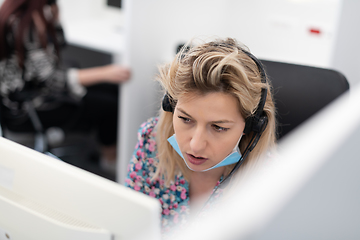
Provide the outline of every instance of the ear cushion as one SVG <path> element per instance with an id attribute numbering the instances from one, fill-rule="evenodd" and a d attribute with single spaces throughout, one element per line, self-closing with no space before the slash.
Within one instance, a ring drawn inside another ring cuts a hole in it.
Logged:
<path id="1" fill-rule="evenodd" d="M 162 105 L 163 110 L 167 112 L 173 112 L 174 109 L 173 109 L 170 98 L 172 98 L 166 93 L 163 98 Z"/>
<path id="2" fill-rule="evenodd" d="M 254 121 L 254 117 L 248 117 L 245 122 L 245 127 L 243 133 L 248 134 L 252 131 L 252 125 Z"/>
<path id="3" fill-rule="evenodd" d="M 251 133 L 249 132 L 261 133 L 264 131 L 267 125 L 268 121 L 268 119 L 265 113 L 263 113 L 261 117 L 257 119 L 257 117 L 255 116 L 247 118 L 245 123 L 245 127 L 243 132 L 246 134 Z"/>
<path id="4" fill-rule="evenodd" d="M 266 115 L 264 113 L 257 122 L 256 124 L 253 124 L 253 131 L 258 133 L 262 133 L 265 129 L 267 125 L 268 121 L 268 119 Z"/>

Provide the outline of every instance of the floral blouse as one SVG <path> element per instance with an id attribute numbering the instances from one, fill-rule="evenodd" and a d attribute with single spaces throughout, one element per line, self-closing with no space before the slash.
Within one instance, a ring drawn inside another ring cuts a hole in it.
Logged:
<path id="1" fill-rule="evenodd" d="M 158 199 L 162 207 L 162 232 L 165 233 L 169 232 L 174 226 L 185 226 L 190 213 L 189 204 L 189 184 L 180 172 L 170 184 L 170 187 L 166 187 L 163 179 L 159 179 L 151 180 L 155 173 L 159 162 L 157 157 L 156 140 L 155 142 L 156 133 L 155 129 L 158 119 L 156 118 L 151 118 L 141 125 L 138 131 L 138 142 L 135 147 L 134 153 L 130 161 L 128 168 L 128 174 L 124 184 L 133 189 Z M 221 191 L 215 196 L 216 199 L 220 195 Z"/>

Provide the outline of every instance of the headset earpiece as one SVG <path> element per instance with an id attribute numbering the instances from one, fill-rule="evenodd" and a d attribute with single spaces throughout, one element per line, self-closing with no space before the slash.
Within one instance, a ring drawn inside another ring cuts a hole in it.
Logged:
<path id="1" fill-rule="evenodd" d="M 246 120 L 244 131 L 244 133 L 249 134 L 247 133 L 253 132 L 258 133 L 264 131 L 263 125 L 266 121 L 266 126 L 267 124 L 267 117 L 265 113 L 263 112 L 263 108 L 264 108 L 267 95 L 267 89 L 263 88 L 261 94 L 261 98 L 256 111 L 254 115 L 250 117 L 249 116 Z"/>
<path id="2" fill-rule="evenodd" d="M 255 117 L 257 116 L 250 117 L 246 119 L 244 131 L 242 131 L 246 134 L 249 134 L 250 132 L 259 133 L 261 134 L 265 129 L 267 125 L 268 119 L 265 113 L 264 112 L 260 118 Z"/>
<path id="3" fill-rule="evenodd" d="M 174 110 L 172 104 L 173 101 L 172 100 L 171 96 L 167 93 L 166 93 L 163 98 L 162 103 L 162 107 L 164 111 L 169 112 L 173 112 Z"/>
<path id="4" fill-rule="evenodd" d="M 264 114 L 254 123 L 256 124 L 253 124 L 252 128 L 253 132 L 257 133 L 261 133 L 260 134 L 264 131 L 266 127 L 268 122 L 268 118 L 267 118 L 266 114 Z"/>
<path id="5" fill-rule="evenodd" d="M 268 119 L 266 115 L 265 115 L 261 117 L 257 123 L 257 126 L 253 128 L 257 130 L 252 131 L 254 132 L 252 133 L 256 135 L 253 141 L 249 147 L 248 150 L 250 152 L 254 149 L 259 140 L 267 125 L 268 121 Z"/>
<path id="6" fill-rule="evenodd" d="M 252 131 L 253 117 L 248 117 L 245 122 L 245 127 L 243 131 L 244 134 L 248 134 Z"/>

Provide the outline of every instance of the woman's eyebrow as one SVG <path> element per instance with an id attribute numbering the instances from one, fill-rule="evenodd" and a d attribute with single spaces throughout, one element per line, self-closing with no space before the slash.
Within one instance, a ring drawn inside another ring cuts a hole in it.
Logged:
<path id="1" fill-rule="evenodd" d="M 228 120 L 218 120 L 216 121 L 212 121 L 212 123 L 217 123 L 215 124 L 224 123 L 234 123 L 234 121 Z"/>
<path id="2" fill-rule="evenodd" d="M 215 124 L 228 123 L 234 123 L 234 121 L 228 120 L 224 120 L 226 119 L 222 120 L 211 121 L 211 123 Z M 178 110 L 179 111 L 185 115 L 190 118 L 191 118 L 193 117 L 184 110 L 180 108 L 177 108 Z"/>
<path id="3" fill-rule="evenodd" d="M 191 118 L 193 117 L 184 110 L 178 107 L 177 110 L 178 108 L 178 112 L 179 111 L 190 118 Z"/>

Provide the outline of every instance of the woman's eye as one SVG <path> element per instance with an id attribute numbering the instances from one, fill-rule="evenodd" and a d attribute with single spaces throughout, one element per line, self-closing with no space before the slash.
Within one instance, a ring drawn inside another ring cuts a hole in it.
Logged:
<path id="1" fill-rule="evenodd" d="M 215 131 L 220 132 L 224 132 L 228 130 L 230 128 L 227 128 L 221 127 L 217 125 L 213 125 L 213 129 L 214 127 Z"/>
<path id="2" fill-rule="evenodd" d="M 190 123 L 191 120 L 188 118 L 182 116 L 178 116 L 178 118 L 179 118 L 185 123 Z"/>

